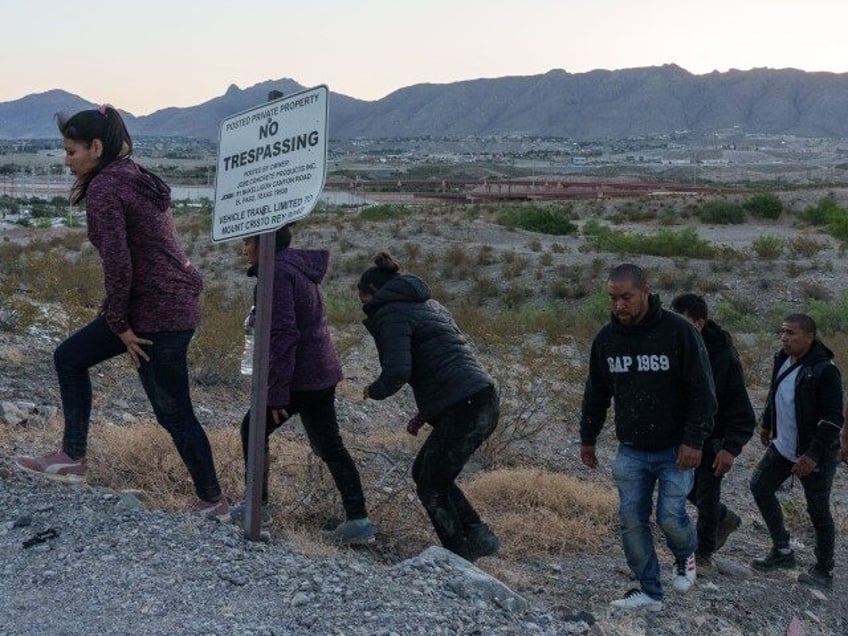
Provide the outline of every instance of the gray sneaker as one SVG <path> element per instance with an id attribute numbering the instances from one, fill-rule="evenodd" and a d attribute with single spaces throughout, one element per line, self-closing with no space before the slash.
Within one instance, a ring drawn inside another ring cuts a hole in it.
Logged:
<path id="1" fill-rule="evenodd" d="M 333 530 L 324 532 L 326 538 L 334 543 L 341 545 L 361 545 L 375 542 L 375 530 L 370 518 L 366 517 L 361 519 L 348 520 L 342 523 Z"/>
<path id="2" fill-rule="evenodd" d="M 231 521 L 240 527 L 244 527 L 244 523 L 246 512 L 246 505 L 244 501 L 233 504 L 230 508 L 230 513 Z M 272 522 L 272 519 L 268 504 L 262 504 L 261 509 L 261 513 L 260 528 L 269 528 Z"/>

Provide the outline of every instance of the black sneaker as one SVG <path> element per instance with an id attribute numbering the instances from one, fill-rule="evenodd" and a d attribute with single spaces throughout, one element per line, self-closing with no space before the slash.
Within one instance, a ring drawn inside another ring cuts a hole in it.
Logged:
<path id="1" fill-rule="evenodd" d="M 720 519 L 716 532 L 715 546 L 714 551 L 716 551 L 723 547 L 729 536 L 741 526 L 741 518 L 730 509 L 726 509 L 726 513 Z"/>
<path id="2" fill-rule="evenodd" d="M 492 555 L 498 551 L 500 543 L 497 537 L 485 523 L 480 523 L 469 527 L 465 534 L 465 540 L 462 547 L 457 553 L 470 562 L 474 562 L 479 558 Z"/>
<path id="3" fill-rule="evenodd" d="M 788 552 L 783 552 L 779 548 L 772 547 L 768 554 L 764 558 L 752 560 L 752 567 L 757 570 L 765 572 L 780 568 L 792 568 L 796 566 L 795 554 L 790 548 Z"/>
<path id="4" fill-rule="evenodd" d="M 832 588 L 833 580 L 833 576 L 832 571 L 827 571 L 815 565 L 809 568 L 808 572 L 802 572 L 798 577 L 798 582 L 807 585 L 829 590 Z"/>

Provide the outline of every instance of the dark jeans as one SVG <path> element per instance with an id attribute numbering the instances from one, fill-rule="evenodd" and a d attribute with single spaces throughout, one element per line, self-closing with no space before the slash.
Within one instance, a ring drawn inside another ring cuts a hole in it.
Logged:
<path id="1" fill-rule="evenodd" d="M 197 496 L 210 502 L 220 498 L 221 492 L 208 439 L 194 412 L 190 396 L 187 363 L 187 349 L 193 335 L 193 330 L 177 332 L 137 333 L 139 337 L 151 340 L 154 344 L 143 347 L 150 359 L 141 363 L 138 374 L 158 421 L 169 433 L 193 480 Z M 65 423 L 63 449 L 72 459 L 86 455 L 92 398 L 89 369 L 107 359 L 126 353 L 126 346 L 108 327 L 105 318 L 99 317 L 58 345 L 54 355 L 54 362 L 58 377 Z"/>
<path id="2" fill-rule="evenodd" d="M 412 468 L 412 475 L 417 487 L 417 494 L 426 511 L 443 546 L 452 551 L 461 549 L 465 540 L 465 534 L 469 526 L 481 523 L 480 517 L 455 482 L 462 469 L 472 454 L 495 429 L 499 415 L 499 400 L 494 387 L 490 386 L 464 400 L 445 409 L 430 425 L 434 428 L 417 455 Z"/>
<path id="3" fill-rule="evenodd" d="M 800 478 L 804 490 L 808 513 L 813 524 L 816 539 L 815 554 L 818 566 L 826 571 L 831 571 L 834 566 L 835 528 L 830 506 L 830 497 L 832 485 L 838 462 L 835 451 L 823 458 L 808 476 Z M 751 478 L 750 487 L 756 503 L 768 528 L 774 546 L 780 548 L 788 548 L 790 536 L 785 527 L 781 506 L 775 494 L 780 485 L 790 476 L 793 463 L 782 456 L 771 443 L 757 466 Z"/>
<path id="4" fill-rule="evenodd" d="M 696 551 L 699 555 L 710 556 L 715 551 L 717 529 L 720 522 L 727 514 L 727 508 L 720 500 L 723 476 L 719 477 L 715 476 L 713 465 L 716 453 L 708 442 L 704 447 L 702 461 L 695 470 L 695 483 L 688 496 L 688 500 L 696 506 L 698 511 L 697 524 L 696 528 L 698 544 Z"/>
<path id="5" fill-rule="evenodd" d="M 298 413 L 313 451 L 327 466 L 338 490 L 348 519 L 361 519 L 367 516 L 365 500 L 359 474 L 352 458 L 345 447 L 339 431 L 335 408 L 335 386 L 315 391 L 291 391 L 289 404 L 285 411 L 291 416 Z M 270 434 L 284 424 L 275 424 L 269 408 L 266 414 L 265 449 L 265 463 L 262 487 L 262 504 L 268 503 L 268 487 L 269 467 L 268 454 Z M 243 420 L 241 427 L 241 437 L 246 469 L 248 453 L 250 414 L 249 410 Z"/>

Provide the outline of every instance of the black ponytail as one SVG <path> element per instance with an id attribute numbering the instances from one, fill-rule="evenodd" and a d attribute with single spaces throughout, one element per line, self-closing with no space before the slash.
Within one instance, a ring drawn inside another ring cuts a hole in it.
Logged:
<path id="1" fill-rule="evenodd" d="M 117 159 L 130 155 L 133 147 L 131 138 L 121 115 L 115 108 L 109 105 L 103 105 L 96 109 L 80 111 L 69 118 L 61 112 L 56 115 L 58 127 L 63 138 L 85 144 L 90 147 L 95 139 L 99 139 L 104 148 L 98 164 L 91 172 L 78 178 L 73 187 L 70 201 L 75 204 L 84 199 L 90 181 L 103 169 Z"/>
<path id="2" fill-rule="evenodd" d="M 385 283 L 399 275 L 400 270 L 400 266 L 388 252 L 380 251 L 373 258 L 374 265 L 368 268 L 362 275 L 357 285 L 358 289 L 366 293 L 372 294 L 382 287 Z"/>

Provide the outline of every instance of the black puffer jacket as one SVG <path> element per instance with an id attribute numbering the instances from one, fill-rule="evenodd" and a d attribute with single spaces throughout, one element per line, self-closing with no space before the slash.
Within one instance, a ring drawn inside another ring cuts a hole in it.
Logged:
<path id="1" fill-rule="evenodd" d="M 817 338 L 807 353 L 800 360 L 800 368 L 795 380 L 795 409 L 798 432 L 797 455 L 806 455 L 817 462 L 834 454 L 839 446 L 839 439 L 843 423 L 843 401 L 840 371 L 833 362 L 834 353 Z M 775 354 L 771 385 L 762 421 L 763 428 L 769 431 L 772 439 L 776 437 L 776 429 L 779 425 L 775 416 L 775 381 L 781 367 L 787 359 L 787 354 L 782 349 Z"/>
<path id="2" fill-rule="evenodd" d="M 756 426 L 756 418 L 746 389 L 741 365 L 730 335 L 712 320 L 708 320 L 701 333 L 706 346 L 713 377 L 718 408 L 714 418 L 714 428 L 704 445 L 711 445 L 714 451 L 726 450 L 734 456 L 738 456 L 744 446 L 750 439 Z"/>
<path id="3" fill-rule="evenodd" d="M 382 369 L 380 376 L 369 386 L 369 397 L 380 400 L 396 393 L 406 382 L 412 387 L 419 413 L 425 421 L 431 422 L 448 406 L 454 404 L 495 383 L 477 361 L 464 337 L 445 308 L 430 297 L 430 291 L 423 279 L 411 274 L 403 274 L 387 282 L 363 308 L 367 316 L 364 324 L 374 338 Z"/>

